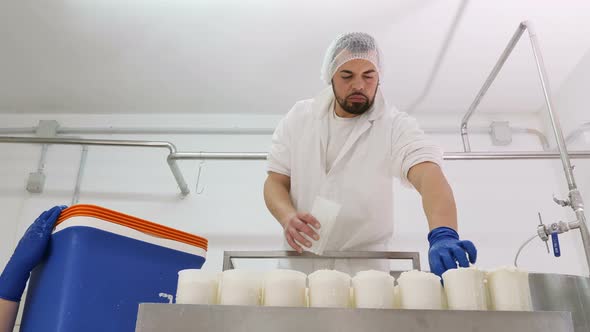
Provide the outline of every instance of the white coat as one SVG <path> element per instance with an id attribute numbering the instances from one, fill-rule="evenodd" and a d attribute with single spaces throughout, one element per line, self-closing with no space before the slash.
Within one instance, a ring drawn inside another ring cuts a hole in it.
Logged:
<path id="1" fill-rule="evenodd" d="M 410 185 L 407 179 L 408 170 L 416 164 L 428 161 L 440 164 L 442 159 L 442 150 L 427 140 L 414 118 L 387 106 L 379 88 L 372 109 L 361 115 L 330 170 L 326 172 L 326 154 L 330 106 L 335 97 L 330 86 L 315 98 L 298 102 L 279 123 L 272 138 L 272 146 L 268 158 L 268 171 L 290 176 L 291 184 L 290 194 L 295 208 L 300 212 L 309 212 L 317 195 L 342 205 L 325 251 L 387 251 L 393 234 L 393 178 L 397 176 L 405 185 Z M 382 262 L 376 265 L 364 260 L 337 261 L 327 260 L 316 260 L 311 264 L 300 259 L 292 260 L 288 267 L 308 273 L 321 268 L 335 269 L 352 274 L 361 270 L 372 269 L 390 270 Z M 291 248 L 285 241 L 286 248 Z"/>

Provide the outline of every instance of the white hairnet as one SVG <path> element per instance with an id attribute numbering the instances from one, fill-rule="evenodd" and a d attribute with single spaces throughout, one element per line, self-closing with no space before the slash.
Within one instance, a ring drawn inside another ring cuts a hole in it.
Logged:
<path id="1" fill-rule="evenodd" d="M 333 41 L 327 50 L 321 71 L 321 79 L 328 84 L 331 84 L 332 77 L 337 72 L 338 68 L 348 61 L 356 59 L 363 59 L 371 62 L 379 73 L 382 73 L 381 53 L 374 38 L 367 33 L 357 32 L 353 32 L 340 35 Z"/>

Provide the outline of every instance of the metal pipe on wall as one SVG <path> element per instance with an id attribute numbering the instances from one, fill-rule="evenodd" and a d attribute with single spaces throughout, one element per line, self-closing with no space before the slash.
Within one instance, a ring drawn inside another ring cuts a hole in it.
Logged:
<path id="1" fill-rule="evenodd" d="M 517 43 L 527 27 L 521 22 L 516 32 L 513 35 L 497 62 L 488 76 L 482 87 L 463 118 L 460 128 L 464 151 L 470 153 L 471 149 L 468 137 L 468 123 L 475 110 L 480 103 L 484 96 L 495 79 Z"/>
<path id="2" fill-rule="evenodd" d="M 590 122 L 588 122 L 583 124 L 568 135 L 565 140 L 567 145 L 568 144 L 569 144 L 577 140 L 577 139 L 580 135 L 586 131 L 590 130 Z"/>
<path id="3" fill-rule="evenodd" d="M 553 104 L 550 92 L 548 79 L 536 32 L 532 23 L 528 21 L 525 21 L 520 23 L 517 29 L 477 95 L 463 118 L 461 125 L 461 135 L 465 152 L 471 152 L 468 136 L 467 129 L 468 122 L 482 99 L 493 82 L 525 30 L 529 32 L 528 33 L 543 94 L 552 127 L 553 133 L 556 139 L 558 149 L 569 191 L 568 200 L 564 202 L 564 206 L 569 206 L 573 209 L 579 223 L 582 240 L 588 268 L 590 271 L 590 234 L 586 222 L 582 197 L 577 187 L 574 176 L 570 160 L 570 155 L 568 155 L 566 144 L 558 117 L 553 108 Z"/>
<path id="4" fill-rule="evenodd" d="M 176 148 L 173 143 L 164 141 L 125 140 L 92 139 L 70 138 L 53 138 L 31 137 L 22 137 L 0 136 L 0 143 L 21 143 L 44 144 L 71 145 L 105 146 L 115 146 L 138 147 L 145 147 L 164 148 L 168 149 L 170 153 L 176 153 Z"/>
<path id="5" fill-rule="evenodd" d="M 533 135 L 537 137 L 544 151 L 548 151 L 550 148 L 549 143 L 546 137 L 542 132 L 538 130 L 533 128 L 515 127 L 510 127 L 512 133 L 527 134 Z M 438 134 L 442 133 L 445 134 L 456 133 L 459 131 L 455 128 L 434 128 L 424 127 L 423 130 L 425 133 L 434 134 Z M 473 127 L 469 129 L 470 132 L 475 133 L 491 134 L 491 127 Z"/>
<path id="6" fill-rule="evenodd" d="M 116 140 L 94 139 L 60 138 L 19 137 L 0 136 L 0 143 L 17 143 L 50 144 L 76 145 L 99 146 L 141 147 L 146 148 L 165 148 L 169 150 L 169 156 L 176 153 L 177 149 L 173 143 L 164 141 L 150 141 L 128 140 Z M 175 160 L 168 158 L 168 164 L 178 185 L 181 192 L 184 196 L 188 195 L 190 191 L 186 182 Z"/>
<path id="7" fill-rule="evenodd" d="M 82 147 L 81 157 L 77 176 L 76 181 L 74 192 L 71 204 L 72 205 L 78 204 L 79 200 L 81 184 L 85 167 L 87 158 L 88 151 L 88 147 L 84 144 Z"/>
<path id="8" fill-rule="evenodd" d="M 539 77 L 545 101 L 550 118 L 554 135 L 556 136 L 557 143 L 569 188 L 571 190 L 576 188 L 575 179 L 574 179 L 570 162 L 567 152 L 565 141 L 559 120 L 553 109 L 553 105 L 549 89 L 549 84 L 542 56 L 536 34 L 532 23 L 527 21 L 522 23 L 528 31 Z"/>
<path id="9" fill-rule="evenodd" d="M 0 136 L 0 143 L 54 144 L 110 146 L 167 148 L 170 152 L 167 158 L 167 162 L 180 189 L 183 195 L 186 195 L 190 192 L 187 184 L 176 162 L 178 160 L 266 160 L 267 156 L 267 152 L 178 152 L 173 143 L 162 141 L 115 140 L 91 139 L 20 137 L 16 137 Z M 549 159 L 556 159 L 560 158 L 560 154 L 555 152 L 528 152 L 481 152 L 475 153 L 453 152 L 445 153 L 443 157 L 446 160 L 516 160 Z M 590 151 L 572 151 L 570 154 L 571 158 L 590 158 Z"/>
<path id="10" fill-rule="evenodd" d="M 41 153 L 39 160 L 37 171 L 37 172 L 41 173 L 44 171 L 46 158 L 48 149 L 48 145 L 43 143 Z"/>
<path id="11" fill-rule="evenodd" d="M 173 160 L 266 160 L 268 153 L 264 152 L 178 152 L 170 155 L 169 158 Z"/>
<path id="12" fill-rule="evenodd" d="M 115 127 L 103 128 L 81 127 L 60 127 L 57 131 L 58 134 L 80 134 L 115 135 L 119 134 L 140 135 L 164 135 L 168 134 L 189 135 L 272 135 L 275 130 L 272 128 L 240 128 L 236 127 L 232 128 L 181 128 L 177 127 L 167 128 L 145 127 Z"/>
<path id="13" fill-rule="evenodd" d="M 274 128 L 241 128 L 237 127 L 231 128 L 177 128 L 133 127 L 114 127 L 104 128 L 82 127 L 59 127 L 56 134 L 72 134 L 103 135 L 165 135 L 169 134 L 174 135 L 273 135 Z M 529 128 L 512 127 L 514 133 L 523 133 L 536 135 L 539 139 L 544 150 L 548 150 L 549 146 L 545 135 L 536 129 Z M 452 133 L 456 131 L 451 128 L 424 128 L 425 133 Z M 476 127 L 469 130 L 473 132 L 481 132 L 490 133 L 489 127 Z M 0 129 L 0 134 L 2 133 L 2 129 Z"/>
<path id="14" fill-rule="evenodd" d="M 55 134 L 64 135 L 80 134 L 93 135 L 273 135 L 274 128 L 241 128 L 237 127 L 229 128 L 192 128 L 172 127 L 168 128 L 148 127 L 108 127 L 104 128 L 100 127 L 58 127 Z M 537 136 L 544 150 L 548 150 L 549 146 L 545 135 L 535 128 L 511 127 L 513 133 L 520 133 L 531 134 Z M 0 128 L 0 134 L 32 134 L 36 132 L 37 127 L 29 127 L 25 128 Z M 454 133 L 458 130 L 452 128 L 423 127 L 423 131 L 429 134 L 439 134 L 437 133 L 450 134 Z M 472 127 L 468 131 L 479 133 L 490 133 L 490 127 Z"/>
<path id="15" fill-rule="evenodd" d="M 50 144 L 87 145 L 108 146 L 143 147 L 166 148 L 170 151 L 168 159 L 172 161 L 177 160 L 265 160 L 267 156 L 267 152 L 178 152 L 174 144 L 164 141 L 117 140 L 89 139 L 55 138 L 21 137 L 14 137 L 0 136 L 0 143 L 17 143 Z M 542 159 L 558 159 L 561 157 L 560 153 L 554 152 L 530 151 L 520 151 L 516 152 L 450 152 L 444 153 L 443 159 L 448 160 L 519 160 Z M 574 151 L 570 152 L 570 158 L 590 158 L 590 151 Z"/>
<path id="16" fill-rule="evenodd" d="M 556 152 L 544 152 L 540 151 L 534 152 L 528 152 L 452 152 L 444 153 L 443 159 L 452 161 L 463 160 L 541 160 L 560 159 L 560 154 Z M 266 160 L 268 154 L 264 152 L 179 152 L 171 155 L 169 158 L 177 160 Z M 569 153 L 572 158 L 578 158 L 583 159 L 590 158 L 590 151 L 574 151 Z"/>
<path id="17" fill-rule="evenodd" d="M 556 152 L 453 152 L 444 154 L 444 160 L 539 160 L 560 159 L 560 154 Z M 572 158 L 586 159 L 590 157 L 590 151 L 574 151 L 569 153 Z"/>
<path id="18" fill-rule="evenodd" d="M 528 128 L 511 128 L 516 132 L 525 133 L 534 135 L 538 137 L 542 146 L 544 151 L 546 151 L 550 150 L 550 146 L 548 141 L 545 135 L 540 131 L 536 129 Z"/>

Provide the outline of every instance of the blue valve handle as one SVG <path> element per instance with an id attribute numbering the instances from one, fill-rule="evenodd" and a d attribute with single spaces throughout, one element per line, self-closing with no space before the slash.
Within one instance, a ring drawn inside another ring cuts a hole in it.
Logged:
<path id="1" fill-rule="evenodd" d="M 555 232 L 551 234 L 552 243 L 554 255 L 556 257 L 560 257 L 561 255 L 560 247 L 559 243 L 558 234 L 559 233 Z"/>

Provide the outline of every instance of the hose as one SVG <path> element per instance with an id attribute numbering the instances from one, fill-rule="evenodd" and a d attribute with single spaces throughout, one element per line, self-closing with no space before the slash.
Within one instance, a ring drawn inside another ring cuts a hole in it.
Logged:
<path id="1" fill-rule="evenodd" d="M 518 250 L 515 257 L 514 262 L 514 266 L 517 267 L 518 267 L 517 262 L 519 256 L 521 252 L 524 248 L 527 245 L 533 240 L 539 236 L 536 234 L 530 238 L 523 243 Z"/>

